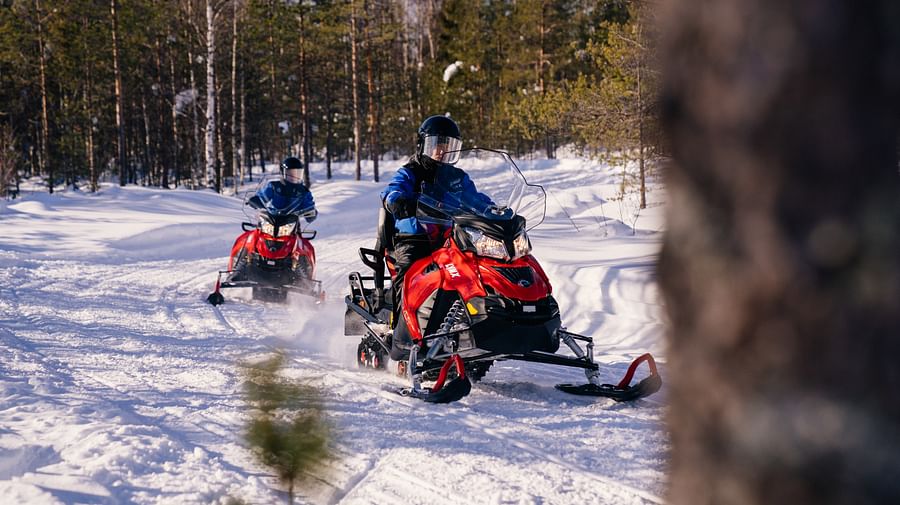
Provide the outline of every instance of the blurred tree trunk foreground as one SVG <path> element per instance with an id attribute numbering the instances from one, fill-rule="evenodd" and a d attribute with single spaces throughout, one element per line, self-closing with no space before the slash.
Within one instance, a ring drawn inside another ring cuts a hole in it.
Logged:
<path id="1" fill-rule="evenodd" d="M 672 0 L 667 4 L 662 95 L 663 119 L 675 163 L 669 172 L 670 222 L 660 261 L 660 280 L 670 318 L 670 365 L 672 450 L 670 498 L 673 504 L 835 504 L 900 503 L 900 186 L 897 154 L 900 72 L 900 1 L 853 2 L 848 0 Z"/>

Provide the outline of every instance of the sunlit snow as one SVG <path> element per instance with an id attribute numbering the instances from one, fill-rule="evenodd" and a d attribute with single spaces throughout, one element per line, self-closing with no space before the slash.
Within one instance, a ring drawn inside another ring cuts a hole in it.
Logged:
<path id="1" fill-rule="evenodd" d="M 318 205 L 317 272 L 329 296 L 321 307 L 293 293 L 287 305 L 260 303 L 241 290 L 224 291 L 227 302 L 216 309 L 204 301 L 245 218 L 240 199 L 207 191 L 167 190 L 104 185 L 98 194 L 69 191 L 50 195 L 23 187 L 22 198 L 0 204 L 0 503 L 224 503 L 229 496 L 251 503 L 285 502 L 274 475 L 252 458 L 241 435 L 248 415 L 242 396 L 238 362 L 284 347 L 292 360 L 287 372 L 327 391 L 325 408 L 338 436 L 331 444 L 337 459 L 322 468 L 299 491 L 304 502 L 333 504 L 434 503 L 630 504 L 663 502 L 668 441 L 663 424 L 667 386 L 650 398 L 627 404 L 568 395 L 552 388 L 558 382 L 584 382 L 581 371 L 520 362 L 498 362 L 466 399 L 451 405 L 429 405 L 382 390 L 382 384 L 403 384 L 399 377 L 356 369 L 354 355 L 358 338 L 342 335 L 347 273 L 365 268 L 358 259 L 357 248 L 373 246 L 381 184 L 353 181 L 353 164 L 335 165 L 335 180 L 323 181 L 324 167 L 312 164 L 313 190 Z M 638 213 L 633 196 L 617 201 L 621 168 L 576 158 L 522 162 L 527 177 L 547 188 L 547 219 L 530 234 L 534 253 L 548 274 L 568 329 L 595 336 L 597 357 L 609 382 L 617 382 L 632 358 L 653 351 L 666 378 L 661 309 L 654 277 L 654 260 L 660 245 L 664 195 L 659 185 L 651 184 L 650 207 Z M 475 179 L 481 191 L 491 193 L 492 178 Z"/>

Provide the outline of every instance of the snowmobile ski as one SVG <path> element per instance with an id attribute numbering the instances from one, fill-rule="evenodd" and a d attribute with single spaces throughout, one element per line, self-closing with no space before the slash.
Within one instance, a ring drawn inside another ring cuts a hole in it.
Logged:
<path id="1" fill-rule="evenodd" d="M 451 403 L 461 399 L 470 393 L 472 385 L 466 374 L 463 361 L 457 353 L 446 360 L 440 370 L 439 375 L 434 385 L 429 388 L 423 387 L 419 384 L 415 369 L 416 351 L 414 346 L 410 356 L 407 372 L 411 378 L 412 386 L 407 388 L 403 388 L 397 391 L 402 396 L 420 399 L 429 403 Z M 458 375 L 447 383 L 447 379 L 452 365 Z"/>
<path id="2" fill-rule="evenodd" d="M 617 385 L 589 383 L 580 385 L 568 384 L 559 384 L 555 386 L 558 390 L 573 394 L 585 396 L 606 397 L 621 402 L 634 400 L 651 395 L 660 389 L 662 382 L 657 370 L 654 359 L 648 352 L 631 362 L 628 370 L 622 380 Z M 632 386 L 630 383 L 638 365 L 646 360 L 650 369 L 650 375 Z"/>

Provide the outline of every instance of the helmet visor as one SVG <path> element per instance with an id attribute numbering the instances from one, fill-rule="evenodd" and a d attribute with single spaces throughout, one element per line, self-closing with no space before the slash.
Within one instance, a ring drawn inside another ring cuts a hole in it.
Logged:
<path id="1" fill-rule="evenodd" d="M 430 157 L 434 160 L 449 164 L 455 164 L 458 160 L 460 156 L 460 150 L 462 146 L 462 141 L 455 137 L 435 135 L 425 136 L 423 147 L 423 154 Z"/>
<path id="2" fill-rule="evenodd" d="M 300 168 L 287 168 L 284 172 L 284 177 L 287 182 L 294 183 L 298 183 L 302 182 L 302 174 L 303 170 Z"/>

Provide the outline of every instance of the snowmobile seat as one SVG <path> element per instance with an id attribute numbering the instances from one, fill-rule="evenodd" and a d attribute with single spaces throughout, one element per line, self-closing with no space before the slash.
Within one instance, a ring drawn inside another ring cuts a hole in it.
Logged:
<path id="1" fill-rule="evenodd" d="M 387 211 L 383 206 L 379 213 L 375 250 L 381 253 L 389 253 L 393 251 L 393 239 L 395 232 L 395 221 L 393 215 Z"/>
<path id="2" fill-rule="evenodd" d="M 392 279 L 394 271 L 393 264 L 390 254 L 393 248 L 394 222 L 393 216 L 383 208 L 379 212 L 376 241 L 374 249 L 360 248 L 359 253 L 360 258 L 365 265 L 372 269 L 374 275 L 370 277 L 360 276 L 356 273 L 357 279 L 355 289 L 353 279 L 351 279 L 351 290 L 355 290 L 356 299 L 366 299 L 369 304 L 368 310 L 374 315 L 384 309 L 391 310 L 392 302 L 391 289 L 385 285 L 385 279 Z M 362 280 L 374 280 L 374 289 L 362 287 Z M 384 271 L 386 265 L 389 272 Z"/>
<path id="3" fill-rule="evenodd" d="M 376 244 L 374 249 L 378 252 L 379 256 L 383 257 L 389 271 L 390 276 L 393 277 L 395 270 L 392 255 L 394 247 L 394 236 L 396 232 L 395 225 L 395 220 L 392 214 L 382 207 L 379 213 L 379 218 L 377 228 Z"/>

